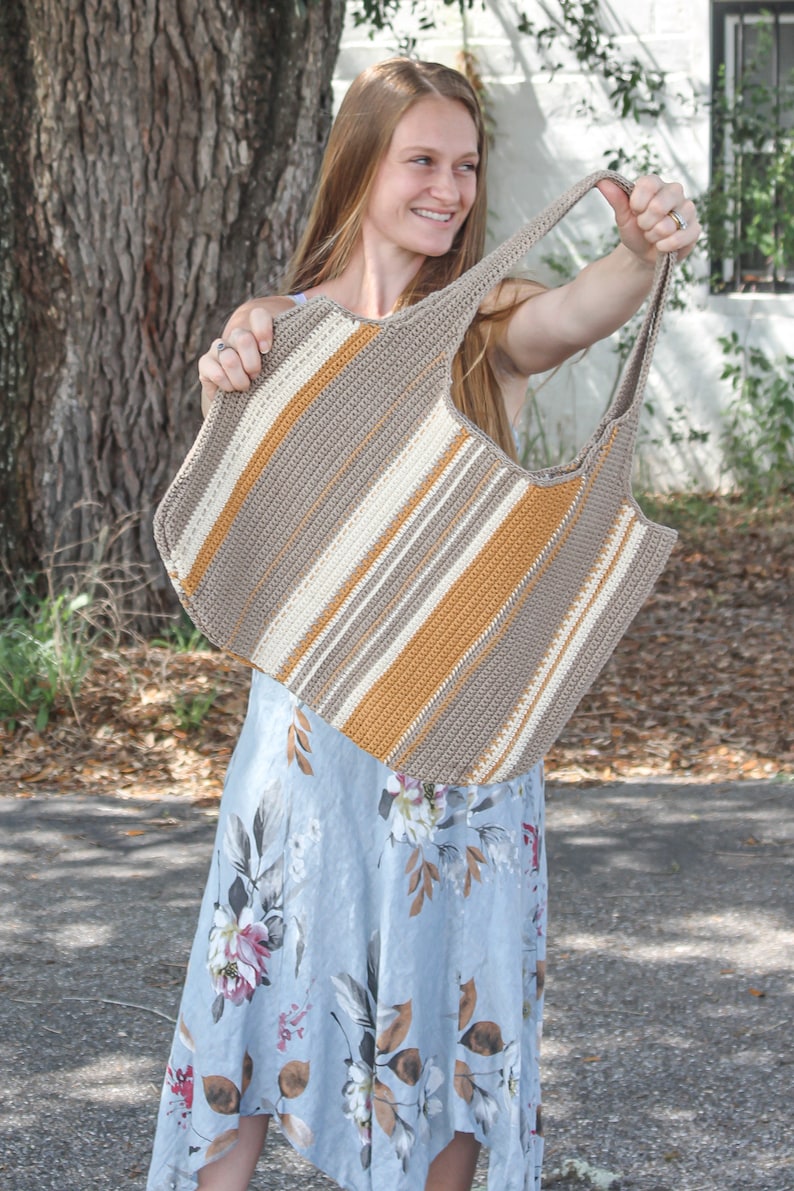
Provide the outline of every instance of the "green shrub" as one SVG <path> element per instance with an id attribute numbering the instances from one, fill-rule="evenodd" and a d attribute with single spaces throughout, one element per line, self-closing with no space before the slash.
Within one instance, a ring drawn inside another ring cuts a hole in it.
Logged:
<path id="1" fill-rule="evenodd" d="M 74 706 L 74 699 L 89 666 L 95 633 L 86 614 L 91 602 L 87 593 L 62 594 L 42 598 L 33 596 L 28 585 L 11 614 L 0 622 L 0 720 L 13 730 L 21 716 L 32 716 L 39 732 L 46 726 L 57 704 L 65 699 Z"/>
<path id="2" fill-rule="evenodd" d="M 719 339 L 724 359 L 721 379 L 727 380 L 732 389 L 732 398 L 728 407 L 723 435 L 724 461 L 738 489 L 750 500 L 773 497 L 779 493 L 794 490 L 794 357 L 787 354 L 773 361 L 759 348 L 741 344 L 736 331 Z"/>

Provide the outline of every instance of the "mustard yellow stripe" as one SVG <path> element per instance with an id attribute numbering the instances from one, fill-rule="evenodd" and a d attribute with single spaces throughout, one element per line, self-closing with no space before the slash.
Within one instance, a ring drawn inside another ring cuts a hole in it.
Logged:
<path id="1" fill-rule="evenodd" d="M 469 679 L 472 667 L 480 668 L 488 656 L 497 647 L 530 596 L 556 559 L 579 520 L 584 509 L 590 492 L 614 444 L 616 433 L 614 429 L 598 464 L 588 479 L 586 486 L 580 490 L 576 503 L 562 531 L 530 582 L 525 587 L 497 629 L 492 630 L 487 645 L 477 652 L 476 656 L 456 674 L 454 683 L 448 684 L 443 698 L 435 702 L 431 713 L 425 719 L 421 728 L 409 745 L 399 750 L 400 764 L 409 767 L 411 757 L 452 701 L 457 698 L 461 688 Z M 486 758 L 481 755 L 472 768 L 476 769 Z"/>
<path id="2" fill-rule="evenodd" d="M 272 456 L 302 416 L 321 393 L 367 345 L 381 331 L 378 325 L 364 324 L 329 358 L 320 370 L 296 393 L 251 457 L 202 546 L 184 583 L 184 590 L 188 598 L 195 592 L 255 483 Z"/>
<path id="3" fill-rule="evenodd" d="M 546 488 L 530 487 L 432 614 L 388 670 L 373 685 L 342 728 L 367 751 L 377 756 L 388 756 L 421 711 L 496 616 L 546 546 L 573 503 L 582 483 L 578 478 Z"/>
<path id="4" fill-rule="evenodd" d="M 327 626 L 334 618 L 351 592 L 377 562 L 403 530 L 408 519 L 437 482 L 439 478 L 467 443 L 469 437 L 464 430 L 460 430 L 397 517 L 391 522 L 336 594 L 335 598 L 324 610 L 310 630 L 298 643 L 275 676 L 280 682 L 286 682 L 293 671 L 310 651 Z"/>

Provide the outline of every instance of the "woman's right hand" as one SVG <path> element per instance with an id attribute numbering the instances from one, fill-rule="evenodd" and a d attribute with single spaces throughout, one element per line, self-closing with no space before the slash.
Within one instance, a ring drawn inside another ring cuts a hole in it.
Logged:
<path id="1" fill-rule="evenodd" d="M 273 338 L 273 317 L 271 312 L 259 302 L 249 302 L 239 308 L 227 323 L 222 337 L 214 341 L 208 352 L 201 356 L 198 363 L 199 378 L 201 383 L 201 399 L 202 413 L 206 416 L 216 392 L 247 391 L 262 369 L 262 355 L 271 349 Z"/>

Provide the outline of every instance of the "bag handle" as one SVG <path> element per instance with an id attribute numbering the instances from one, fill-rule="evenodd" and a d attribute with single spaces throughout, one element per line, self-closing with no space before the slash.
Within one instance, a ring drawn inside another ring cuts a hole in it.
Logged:
<path id="1" fill-rule="evenodd" d="M 455 308 L 465 306 L 469 323 L 485 297 L 530 250 L 543 238 L 602 180 L 611 180 L 621 187 L 627 195 L 631 194 L 634 185 L 617 172 L 604 170 L 593 173 L 572 186 L 524 226 L 439 293 L 440 303 Z"/>
<path id="2" fill-rule="evenodd" d="M 516 233 L 445 288 L 430 295 L 405 313 L 422 309 L 424 318 L 438 318 L 453 333 L 448 342 L 459 343 L 485 297 L 507 274 L 509 270 L 570 212 L 575 205 L 602 180 L 612 180 L 630 196 L 634 185 L 616 171 L 602 170 L 593 173 L 571 187 Z M 619 388 L 602 421 L 602 426 L 627 412 L 640 402 L 660 328 L 661 316 L 667 299 L 675 258 L 675 254 L 659 254 L 644 319 L 625 367 Z"/>

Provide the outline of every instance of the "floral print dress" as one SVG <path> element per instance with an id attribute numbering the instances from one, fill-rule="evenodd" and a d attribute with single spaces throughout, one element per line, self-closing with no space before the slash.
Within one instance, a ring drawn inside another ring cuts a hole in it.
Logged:
<path id="1" fill-rule="evenodd" d="M 542 1150 L 538 1061 L 544 967 L 546 888 L 541 766 L 519 780 L 482 787 L 435 786 L 389 770 L 315 715 L 272 679 L 255 673 L 247 717 L 226 778 L 213 857 L 164 1084 L 147 1191 L 187 1191 L 197 1186 L 197 1171 L 235 1145 L 239 1115 L 270 1113 L 297 1150 L 343 1188 L 360 1191 L 423 1191 L 429 1164 L 459 1130 L 471 1132 L 490 1149 L 488 1191 L 539 1191 Z"/>

